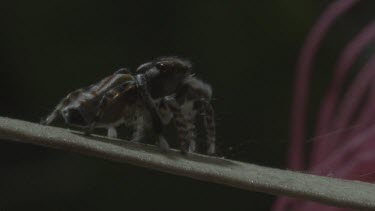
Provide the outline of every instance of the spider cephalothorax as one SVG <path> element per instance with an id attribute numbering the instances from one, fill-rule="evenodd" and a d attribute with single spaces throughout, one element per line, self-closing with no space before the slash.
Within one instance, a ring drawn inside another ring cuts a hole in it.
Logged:
<path id="1" fill-rule="evenodd" d="M 163 126 L 173 121 L 177 129 L 182 152 L 195 152 L 195 120 L 197 115 L 202 114 L 207 133 L 208 153 L 212 155 L 215 151 L 215 127 L 214 123 L 213 110 L 209 102 L 211 98 L 212 92 L 209 85 L 191 75 L 191 63 L 187 60 L 176 57 L 163 57 L 141 65 L 133 75 L 126 69 L 121 69 L 97 83 L 86 88 L 77 90 L 71 93 L 58 104 L 55 109 L 42 123 L 51 124 L 60 114 L 64 120 L 68 124 L 79 126 L 85 129 L 88 135 L 93 128 L 101 127 L 108 129 L 108 136 L 114 137 L 118 136 L 114 127 L 124 124 L 135 127 L 133 140 L 138 141 L 143 137 L 145 128 L 151 128 L 157 133 L 160 144 L 164 149 L 168 148 L 168 144 L 162 136 Z"/>
<path id="2" fill-rule="evenodd" d="M 154 99 L 160 98 L 175 93 L 181 85 L 185 79 L 191 75 L 191 71 L 192 66 L 190 61 L 186 60 L 176 57 L 162 57 L 150 62 L 146 63 L 142 65 L 136 70 L 136 74 L 143 74 L 147 81 L 147 88 Z"/>

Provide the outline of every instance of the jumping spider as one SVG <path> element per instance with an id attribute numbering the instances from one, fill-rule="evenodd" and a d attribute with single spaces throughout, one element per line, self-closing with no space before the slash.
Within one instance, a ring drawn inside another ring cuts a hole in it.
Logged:
<path id="1" fill-rule="evenodd" d="M 49 126 L 60 114 L 67 124 L 84 128 L 86 134 L 90 134 L 94 128 L 107 128 L 109 137 L 117 137 L 116 127 L 120 125 L 125 124 L 134 128 L 132 141 L 139 141 L 144 135 L 144 130 L 150 128 L 157 134 L 160 146 L 166 150 L 169 146 L 162 134 L 164 126 L 173 121 L 178 133 L 182 153 L 196 151 L 195 139 L 196 117 L 202 115 L 207 137 L 207 154 L 215 154 L 215 131 L 214 112 L 210 103 L 212 88 L 207 84 L 193 76 L 191 72 L 192 68 L 190 61 L 176 57 L 162 57 L 139 66 L 134 74 L 124 67 L 95 84 L 83 89 L 79 89 L 68 94 L 42 122 Z"/>

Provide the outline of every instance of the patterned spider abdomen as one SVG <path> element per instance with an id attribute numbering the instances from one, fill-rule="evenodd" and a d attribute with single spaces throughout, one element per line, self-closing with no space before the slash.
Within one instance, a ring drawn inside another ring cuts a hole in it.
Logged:
<path id="1" fill-rule="evenodd" d="M 88 128 L 95 121 L 95 127 L 101 127 L 110 129 L 126 121 L 133 121 L 134 110 L 138 95 L 133 76 L 126 73 L 121 69 L 114 74 L 103 79 L 97 83 L 85 88 L 76 90 L 69 94 L 58 104 L 53 112 L 42 123 L 51 124 L 60 114 L 68 125 L 74 125 L 79 127 Z"/>

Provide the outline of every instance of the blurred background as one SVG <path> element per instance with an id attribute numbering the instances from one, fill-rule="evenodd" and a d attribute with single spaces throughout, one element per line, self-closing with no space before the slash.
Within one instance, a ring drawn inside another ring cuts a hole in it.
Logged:
<path id="1" fill-rule="evenodd" d="M 295 64 L 305 37 L 322 11 L 331 1 L 297 0 L 284 0 L 261 1 L 250 0 L 234 1 L 178 1 L 174 0 L 150 1 L 141 0 L 135 1 L 105 0 L 99 1 L 72 0 L 60 1 L 53 0 L 17 1 L 1 2 L 0 14 L 0 115 L 35 122 L 46 116 L 67 93 L 95 82 L 111 74 L 121 67 L 128 67 L 133 70 L 139 65 L 160 56 L 178 55 L 193 60 L 195 74 L 212 85 L 214 92 L 213 105 L 216 111 L 219 155 L 232 159 L 278 168 L 286 168 L 286 152 L 289 136 L 293 84 Z M 0 144 L 0 210 L 23 210 L 33 208 L 55 210 L 116 210 L 129 208 L 148 209 L 214 209 L 223 208 L 235 210 L 246 209 L 269 210 L 275 198 L 270 195 L 249 192 L 171 175 L 67 152 L 2 140 Z M 370 21 L 375 1 L 362 1 L 336 24 L 325 41 L 317 62 L 309 114 L 308 131 L 311 132 L 317 108 L 330 79 L 331 70 L 339 52 L 358 30 Z M 127 139 L 126 131 L 121 133 Z"/>

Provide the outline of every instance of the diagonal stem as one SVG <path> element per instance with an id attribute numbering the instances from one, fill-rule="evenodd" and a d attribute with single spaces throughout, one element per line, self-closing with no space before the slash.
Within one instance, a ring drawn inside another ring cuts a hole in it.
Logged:
<path id="1" fill-rule="evenodd" d="M 133 143 L 117 139 L 112 139 L 96 136 L 86 137 L 78 133 L 64 129 L 40 125 L 34 123 L 0 117 L 0 136 L 3 139 L 16 141 L 76 152 L 81 154 L 94 156 L 118 162 L 126 163 L 160 171 L 204 181 L 226 185 L 252 191 L 262 192 L 272 194 L 296 197 L 303 199 L 310 200 L 337 206 L 346 207 L 363 210 L 375 210 L 375 185 L 368 183 L 350 181 L 306 174 L 295 172 L 264 167 L 220 158 L 194 154 L 189 154 L 185 156 L 173 150 L 167 153 L 164 153 L 156 147 Z"/>

